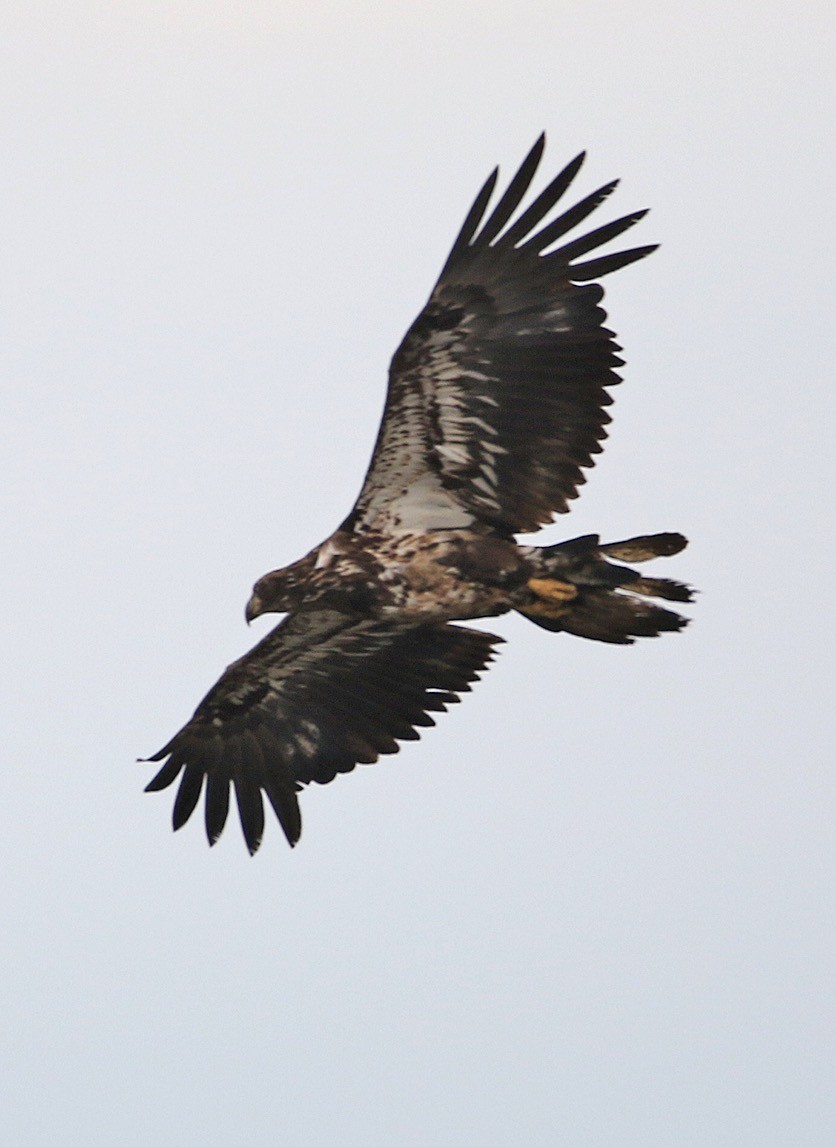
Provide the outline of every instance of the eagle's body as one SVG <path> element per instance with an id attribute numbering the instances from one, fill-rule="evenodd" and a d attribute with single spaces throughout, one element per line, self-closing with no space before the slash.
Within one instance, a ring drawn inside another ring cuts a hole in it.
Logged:
<path id="1" fill-rule="evenodd" d="M 522 549 L 512 541 L 466 529 L 387 535 L 376 532 L 360 535 L 341 529 L 300 561 L 257 582 L 246 611 L 249 620 L 264 612 L 286 612 L 316 604 L 371 615 L 396 624 L 421 624 L 429 618 L 441 622 L 499 615 L 513 608 L 513 592 L 524 584 L 526 567 Z"/>
<path id="2" fill-rule="evenodd" d="M 264 825 L 262 791 L 268 795 L 291 845 L 300 837 L 297 790 L 390 752 L 466 690 L 490 660 L 498 637 L 453 623 L 516 611 L 547 629 L 619 644 L 684 626 L 684 619 L 650 599 L 688 601 L 688 587 L 666 579 L 646 578 L 622 564 L 675 553 L 686 544 L 681 535 L 665 533 L 602 546 L 596 534 L 545 547 L 517 544 L 515 534 L 533 531 L 567 509 L 606 435 L 608 388 L 617 383 L 618 348 L 604 322 L 601 286 L 588 282 L 649 254 L 650 246 L 577 260 L 638 222 L 640 211 L 551 249 L 616 187 L 610 183 L 554 219 L 543 222 L 580 168 L 581 155 L 515 217 L 543 153 L 541 137 L 487 220 L 484 216 L 497 173 L 482 187 L 429 300 L 392 360 L 386 408 L 368 472 L 356 504 L 337 532 L 303 558 L 258 580 L 247 608 L 248 620 L 268 611 L 288 616 L 251 651 L 228 668 L 187 724 L 152 760 L 165 762 L 148 789 L 164 788 L 183 773 L 174 808 L 175 829 L 189 819 L 206 781 L 206 829 L 213 844 L 226 822 L 232 784 L 249 850 L 258 848 Z"/>

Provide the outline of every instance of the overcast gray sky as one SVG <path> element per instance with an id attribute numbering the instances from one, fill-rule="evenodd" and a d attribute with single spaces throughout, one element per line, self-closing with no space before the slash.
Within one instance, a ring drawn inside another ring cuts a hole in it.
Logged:
<path id="1" fill-rule="evenodd" d="M 830 3 L 439 3 L 5 3 L 0 18 L 3 642 L 2 950 L 2 1122 L 10 1144 L 306 1144 L 829 1145 L 836 1141 L 836 784 L 833 767 L 832 568 L 834 53 L 836 23 Z M 549 136 L 543 179 L 584 147 L 590 152 L 579 195 L 618 175 L 624 181 L 600 219 L 652 205 L 634 236 L 662 250 L 609 280 L 607 306 L 628 358 L 608 448 L 575 509 L 543 538 L 682 529 L 692 546 L 663 569 L 702 590 L 686 634 L 619 649 L 545 633 L 515 617 L 494 623 L 509 645 L 470 698 L 397 756 L 302 795 L 305 836 L 291 853 L 274 822 L 252 861 L 234 821 L 210 852 L 199 821 L 170 833 L 171 794 L 142 795 L 152 767 L 133 763 L 172 736 L 226 663 L 253 643 L 242 610 L 255 577 L 302 554 L 336 527 L 357 492 L 377 427 L 389 357 L 430 289 L 473 194 L 496 161 L 508 177 L 543 128 Z"/>

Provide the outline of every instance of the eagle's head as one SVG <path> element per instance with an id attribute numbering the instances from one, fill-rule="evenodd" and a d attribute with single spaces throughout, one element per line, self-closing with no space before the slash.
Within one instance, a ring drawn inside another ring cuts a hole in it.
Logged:
<path id="1" fill-rule="evenodd" d="M 294 579 L 287 578 L 287 570 L 275 570 L 271 573 L 265 573 L 252 588 L 252 595 L 243 614 L 249 624 L 262 614 L 283 614 L 295 606 L 298 593 L 294 594 Z"/>
<path id="2" fill-rule="evenodd" d="M 252 594 L 245 609 L 245 617 L 248 624 L 261 615 L 267 613 L 283 613 L 298 607 L 304 594 L 304 586 L 300 585 L 299 572 L 295 567 L 298 563 L 296 565 L 273 571 L 263 576 L 255 583 Z"/>

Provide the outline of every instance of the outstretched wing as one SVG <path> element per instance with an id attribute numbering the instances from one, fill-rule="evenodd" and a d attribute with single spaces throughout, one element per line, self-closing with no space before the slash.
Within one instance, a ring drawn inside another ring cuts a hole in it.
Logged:
<path id="1" fill-rule="evenodd" d="M 166 761 L 145 791 L 167 788 L 182 773 L 173 813 L 173 827 L 178 830 L 194 812 L 206 777 L 205 822 L 210 845 L 218 839 L 227 819 L 232 782 L 245 838 L 251 854 L 259 847 L 265 825 L 262 792 L 266 792 L 291 846 L 300 838 L 301 822 L 296 792 L 308 782 L 325 783 L 359 763 L 372 763 L 382 754 L 398 752 L 398 740 L 418 739 L 416 727 L 434 725 L 430 712 L 443 711 L 465 691 L 492 659 L 492 647 L 502 639 L 480 631 L 448 624 L 402 628 L 333 611 L 311 610 L 289 615 L 244 657 L 230 665 L 199 706 L 188 724 L 151 761 Z"/>
<path id="2" fill-rule="evenodd" d="M 393 357 L 383 421 L 364 486 L 346 525 L 359 532 L 452 528 L 483 522 L 507 534 L 534 530 L 567 509 L 606 435 L 608 388 L 621 380 L 614 368 L 622 364 L 612 332 L 603 326 L 602 287 L 589 282 L 650 254 L 652 245 L 582 260 L 584 256 L 634 225 L 646 212 L 635 212 L 552 249 L 553 245 L 591 213 L 616 188 L 616 181 L 604 186 L 549 222 L 542 222 L 570 185 L 583 160 L 583 153 L 567 166 L 524 211 L 514 217 L 538 167 L 546 139 L 542 135 L 486 221 L 482 222 L 499 173 L 495 169 L 472 206 L 431 297 Z"/>

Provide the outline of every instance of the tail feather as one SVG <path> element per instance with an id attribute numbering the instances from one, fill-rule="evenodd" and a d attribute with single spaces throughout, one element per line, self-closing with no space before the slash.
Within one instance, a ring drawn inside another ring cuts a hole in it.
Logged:
<path id="1" fill-rule="evenodd" d="M 631 593 L 685 603 L 692 602 L 694 598 L 694 590 L 686 584 L 671 579 L 639 577 L 636 581 L 632 582 L 628 588 Z"/>
<path id="2" fill-rule="evenodd" d="M 541 627 L 553 632 L 565 631 L 585 638 L 618 644 L 631 644 L 636 637 L 647 637 L 680 630 L 687 624 L 687 618 L 646 599 L 653 598 L 688 603 L 694 596 L 689 586 L 671 579 L 642 577 L 634 570 L 606 560 L 611 557 L 624 561 L 642 562 L 657 556 L 667 556 L 680 552 L 688 542 L 681 534 L 663 533 L 602 545 L 597 535 L 589 535 L 535 551 L 532 557 L 533 575 L 526 585 L 526 598 L 517 607 L 518 611 Z"/>
<path id="3" fill-rule="evenodd" d="M 599 547 L 601 553 L 619 560 L 638 563 L 646 561 L 658 556 L 672 556 L 682 551 L 687 545 L 687 540 L 683 535 L 673 532 L 666 532 L 653 535 L 640 536 L 614 543 L 610 543 Z"/>
<path id="4" fill-rule="evenodd" d="M 577 636 L 614 644 L 633 644 L 635 637 L 655 637 L 662 633 L 679 631 L 689 623 L 687 619 L 672 611 L 630 595 L 607 591 L 590 591 L 582 596 L 576 605 L 552 626 L 541 619 L 535 619 L 544 628 L 571 633 Z"/>

